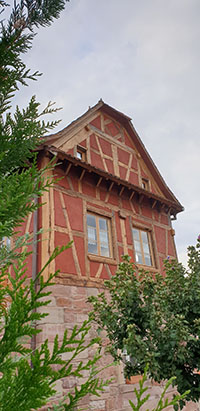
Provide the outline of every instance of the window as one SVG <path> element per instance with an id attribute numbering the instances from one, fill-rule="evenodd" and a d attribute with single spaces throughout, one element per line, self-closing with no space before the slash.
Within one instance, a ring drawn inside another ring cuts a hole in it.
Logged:
<path id="1" fill-rule="evenodd" d="M 77 151 L 77 157 L 78 159 L 82 159 L 82 152 Z"/>
<path id="2" fill-rule="evenodd" d="M 2 244 L 8 248 L 11 248 L 11 241 L 10 237 L 3 237 L 2 240 Z"/>
<path id="3" fill-rule="evenodd" d="M 142 178 L 142 184 L 141 185 L 143 189 L 148 190 L 149 190 L 149 183 L 148 179 Z"/>
<path id="4" fill-rule="evenodd" d="M 84 147 L 78 146 L 77 145 L 76 152 L 76 157 L 81 160 L 84 161 L 86 160 L 86 149 Z"/>
<path id="5" fill-rule="evenodd" d="M 89 213 L 87 213 L 87 222 L 88 244 L 88 253 L 106 257 L 112 257 L 111 240 L 111 222 L 109 218 L 104 217 Z"/>
<path id="6" fill-rule="evenodd" d="M 143 230 L 135 228 L 132 228 L 134 246 L 135 252 L 135 256 L 136 262 L 137 264 L 141 264 L 149 266 L 153 266 L 153 261 L 152 248 L 150 234 L 148 231 Z"/>

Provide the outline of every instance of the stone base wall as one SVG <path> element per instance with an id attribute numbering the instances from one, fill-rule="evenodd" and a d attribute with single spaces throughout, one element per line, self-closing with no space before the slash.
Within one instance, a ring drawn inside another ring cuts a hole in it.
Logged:
<path id="1" fill-rule="evenodd" d="M 81 287 L 58 284 L 52 287 L 52 291 L 51 302 L 49 306 L 42 308 L 42 311 L 49 312 L 49 316 L 43 319 L 42 331 L 37 337 L 37 344 L 41 344 L 47 337 L 51 348 L 56 334 L 58 334 L 60 342 L 66 327 L 70 332 L 76 324 L 80 326 L 83 321 L 87 319 L 87 314 L 90 310 L 90 306 L 87 302 L 87 298 L 91 295 L 95 295 L 101 291 L 95 288 Z M 138 388 L 139 384 L 135 378 L 134 384 L 126 384 L 123 375 L 122 367 L 110 366 L 102 371 L 100 376 L 105 379 L 112 378 L 112 382 L 106 387 L 104 392 L 98 397 L 89 395 L 81 400 L 79 406 L 86 410 L 109 411 L 131 411 L 132 409 L 129 404 L 130 399 L 136 405 L 136 397 L 134 393 L 134 388 Z M 141 408 L 141 411 L 152 410 L 157 403 L 164 386 L 147 381 L 148 390 L 145 394 L 150 393 L 149 401 Z M 73 377 L 61 380 L 57 384 L 58 398 L 54 398 L 54 403 L 59 398 L 67 394 L 75 385 L 79 386 L 84 380 L 81 381 Z M 76 361 L 86 361 L 94 355 L 95 351 L 95 346 L 91 349 L 86 349 L 79 357 Z M 111 356 L 106 354 L 100 359 L 99 368 L 104 367 L 113 362 Z M 195 403 L 189 403 L 184 407 L 184 411 L 195 411 L 200 410 L 199 405 Z M 173 397 L 174 389 L 169 389 L 167 396 L 170 398 Z M 95 336 L 95 330 L 91 330 L 88 341 Z M 67 353 L 64 358 L 69 358 L 71 354 Z M 168 411 L 173 410 L 173 407 L 167 407 Z M 103 343 L 106 346 L 106 337 Z M 46 406 L 43 411 L 47 410 Z"/>

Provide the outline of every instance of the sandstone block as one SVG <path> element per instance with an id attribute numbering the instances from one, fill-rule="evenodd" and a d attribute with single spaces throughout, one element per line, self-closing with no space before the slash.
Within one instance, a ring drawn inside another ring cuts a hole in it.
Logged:
<path id="1" fill-rule="evenodd" d="M 53 296 L 58 297 L 68 297 L 68 298 L 72 296 L 72 288 L 73 287 L 64 285 L 56 284 L 53 288 Z"/>
<path id="2" fill-rule="evenodd" d="M 38 310 L 39 312 L 44 313 L 48 313 L 48 316 L 45 317 L 41 319 L 40 324 L 51 323 L 57 324 L 65 322 L 64 321 L 64 312 L 63 308 L 61 308 L 50 306 L 52 307 L 40 307 Z"/>
<path id="3" fill-rule="evenodd" d="M 94 401 L 91 401 L 90 403 L 90 407 L 95 410 L 105 410 L 105 401 L 103 400 L 98 400 Z"/>
<path id="4" fill-rule="evenodd" d="M 73 303 L 71 299 L 64 297 L 57 297 L 56 300 L 56 305 L 59 307 L 72 307 Z"/>
<path id="5" fill-rule="evenodd" d="M 65 322 L 67 327 L 71 326 L 70 327 L 70 328 L 74 326 L 77 322 L 77 316 L 76 314 L 71 312 L 68 310 L 64 309 L 64 322 Z"/>

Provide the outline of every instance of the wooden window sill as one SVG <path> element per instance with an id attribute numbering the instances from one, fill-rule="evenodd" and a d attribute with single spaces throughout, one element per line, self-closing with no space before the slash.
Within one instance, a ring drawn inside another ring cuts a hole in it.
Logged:
<path id="1" fill-rule="evenodd" d="M 88 254 L 88 258 L 91 262 L 92 261 L 103 263 L 114 265 L 118 266 L 117 265 L 117 261 L 115 259 L 107 257 L 100 256 L 92 254 Z"/>
<path id="2" fill-rule="evenodd" d="M 159 273 L 160 271 L 156 268 L 152 266 L 149 266 L 141 264 L 135 264 L 135 266 L 136 266 L 138 270 L 143 270 L 155 273 Z"/>

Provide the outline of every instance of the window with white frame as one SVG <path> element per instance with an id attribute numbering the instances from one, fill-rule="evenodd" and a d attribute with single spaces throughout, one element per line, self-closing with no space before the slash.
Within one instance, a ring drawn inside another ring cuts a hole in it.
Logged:
<path id="1" fill-rule="evenodd" d="M 134 247 L 136 264 L 146 265 L 148 266 L 152 266 L 154 265 L 153 260 L 153 252 L 152 247 L 151 234 L 149 231 L 133 227 L 132 230 Z"/>
<path id="2" fill-rule="evenodd" d="M 88 247 L 88 253 L 100 256 L 107 257 L 112 257 L 111 231 L 111 222 L 110 218 L 109 218 L 92 213 L 88 212 L 87 215 L 87 225 Z"/>

